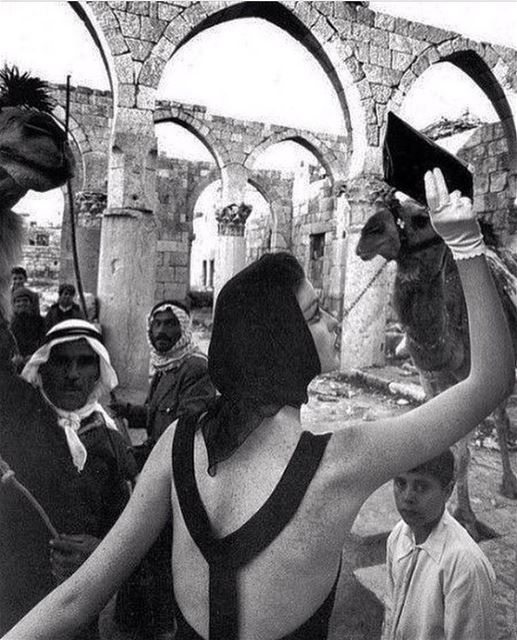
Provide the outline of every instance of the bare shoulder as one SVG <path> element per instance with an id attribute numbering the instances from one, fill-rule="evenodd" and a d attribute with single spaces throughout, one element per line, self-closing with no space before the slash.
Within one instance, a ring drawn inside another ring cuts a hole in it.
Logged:
<path id="1" fill-rule="evenodd" d="M 361 423 L 353 422 L 334 432 L 331 437 L 327 448 L 326 459 L 326 469 L 331 483 L 336 489 L 352 492 L 356 489 L 362 491 L 363 486 L 359 479 L 369 472 L 365 467 L 368 456 L 366 440 Z"/>

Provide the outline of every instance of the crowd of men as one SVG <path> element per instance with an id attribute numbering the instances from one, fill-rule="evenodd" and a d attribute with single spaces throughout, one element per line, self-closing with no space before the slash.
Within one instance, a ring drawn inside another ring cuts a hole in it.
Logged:
<path id="1" fill-rule="evenodd" d="M 110 394 L 119 384 L 100 330 L 88 320 L 74 301 L 75 289 L 70 283 L 59 286 L 58 300 L 42 318 L 38 294 L 27 287 L 27 274 L 23 268 L 14 268 L 13 274 L 11 331 L 14 338 L 0 344 L 0 376 L 4 391 L 0 399 L 0 454 L 44 508 L 59 535 L 51 537 L 39 515 L 24 497 L 7 485 L 0 488 L 0 635 L 9 629 L 42 598 L 77 569 L 98 545 L 125 507 L 139 472 L 164 431 L 176 418 L 208 408 L 217 394 L 208 374 L 207 359 L 194 342 L 189 308 L 179 301 L 161 301 L 151 309 L 147 319 L 147 333 L 150 355 L 150 385 L 143 405 L 116 402 Z M 395 502 L 402 519 L 388 539 L 386 606 L 383 639 L 436 638 L 490 638 L 494 622 L 494 571 L 480 549 L 445 508 L 454 484 L 454 456 L 447 453 L 394 479 Z M 132 632 L 135 639 L 170 640 L 174 637 L 174 610 L 171 568 L 171 527 L 167 527 L 117 596 L 115 618 L 120 628 Z M 98 620 L 94 620 L 77 635 L 77 640 L 100 640 Z M 132 429 L 144 429 L 147 435 L 144 443 L 135 447 L 127 435 Z"/>

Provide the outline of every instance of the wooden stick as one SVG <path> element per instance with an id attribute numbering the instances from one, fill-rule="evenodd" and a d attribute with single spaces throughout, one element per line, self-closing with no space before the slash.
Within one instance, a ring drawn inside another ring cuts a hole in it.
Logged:
<path id="1" fill-rule="evenodd" d="M 6 461 L 0 456 L 0 480 L 2 484 L 10 485 L 17 490 L 29 501 L 33 508 L 37 511 L 53 538 L 59 538 L 59 534 L 52 524 L 48 515 L 38 501 L 28 489 L 20 482 L 16 479 L 15 474 Z"/>

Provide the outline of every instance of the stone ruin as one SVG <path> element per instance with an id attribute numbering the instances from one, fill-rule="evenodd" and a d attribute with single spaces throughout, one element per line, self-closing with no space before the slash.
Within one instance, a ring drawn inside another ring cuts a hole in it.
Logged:
<path id="1" fill-rule="evenodd" d="M 510 240 L 516 228 L 516 164 L 517 52 L 510 48 L 470 39 L 457 33 L 372 11 L 365 3 L 337 2 L 99 2 L 71 3 L 102 51 L 117 103 L 110 93 L 77 86 L 72 93 L 70 127 L 80 167 L 73 186 L 77 212 L 77 238 L 85 288 L 98 296 L 100 321 L 124 389 L 142 389 L 147 382 L 145 315 L 156 299 L 166 295 L 183 296 L 187 293 L 194 204 L 203 188 L 215 180 L 221 180 L 223 206 L 245 202 L 245 190 L 250 183 L 266 198 L 271 216 L 258 228 L 255 247 L 246 249 L 244 235 L 227 235 L 224 219 L 220 224 L 214 285 L 216 293 L 224 281 L 263 250 L 289 250 L 297 255 L 336 312 L 348 308 L 370 279 L 377 265 L 359 263 L 354 251 L 359 231 L 382 184 L 381 144 L 388 110 L 399 111 L 410 88 L 434 64 L 448 61 L 469 76 L 485 92 L 500 119 L 498 123 L 477 127 L 460 154 L 475 167 L 475 205 L 480 214 L 493 223 L 502 241 Z M 266 19 L 302 44 L 318 61 L 336 91 L 343 112 L 344 134 L 337 136 L 215 116 L 201 106 L 158 101 L 155 96 L 165 66 L 182 44 L 208 28 L 242 17 Z M 358 302 L 344 323 L 342 369 L 382 363 L 385 319 L 389 280 L 387 273 Z M 309 201 L 293 203 L 288 182 L 255 171 L 256 160 L 265 149 L 288 139 L 299 143 L 312 152 L 326 173 Z M 213 165 L 203 167 L 158 157 L 155 124 L 173 121 L 197 136 L 212 153 Z M 61 253 L 61 277 L 70 279 L 72 273 L 68 226 L 69 214 L 65 207 Z M 65 87 L 54 85 L 55 117 L 64 120 Z"/>

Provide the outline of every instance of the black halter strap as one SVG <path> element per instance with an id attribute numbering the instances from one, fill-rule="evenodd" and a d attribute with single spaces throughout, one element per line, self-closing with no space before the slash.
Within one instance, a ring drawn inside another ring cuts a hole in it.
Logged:
<path id="1" fill-rule="evenodd" d="M 407 239 L 404 245 L 404 249 L 406 254 L 413 254 L 424 250 L 431 247 L 436 246 L 440 244 L 443 244 L 443 240 L 438 236 L 434 237 L 436 238 L 431 238 L 423 242 L 412 245 L 407 245 Z"/>
<path id="2" fill-rule="evenodd" d="M 248 563 L 274 540 L 294 516 L 318 467 L 331 434 L 316 436 L 308 432 L 303 432 L 296 448 L 277 486 L 261 508 L 239 529 L 222 538 L 215 537 L 207 514 L 197 488 L 194 469 L 194 439 L 197 420 L 189 418 L 180 421 L 177 426 L 173 446 L 173 475 L 181 511 L 189 532 L 209 566 L 209 640 L 236 640 L 238 636 L 237 572 L 240 567 Z"/>
<path id="3" fill-rule="evenodd" d="M 404 248 L 404 252 L 407 256 L 437 245 L 443 244 L 442 238 L 438 235 L 425 241 L 412 245 L 408 244 L 407 234 L 405 230 L 405 223 L 399 215 L 394 207 L 390 207 L 390 211 L 393 217 L 398 233 L 401 244 Z"/>

